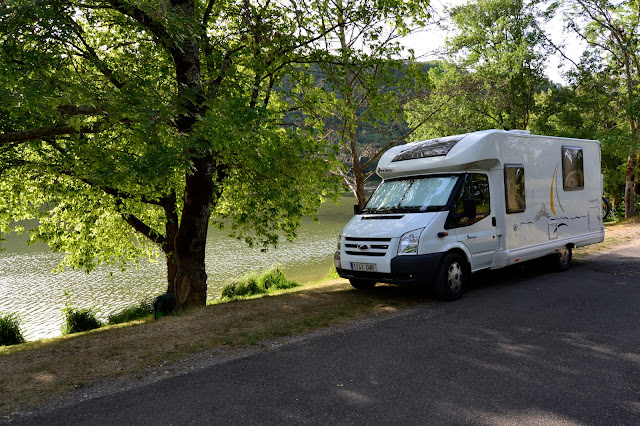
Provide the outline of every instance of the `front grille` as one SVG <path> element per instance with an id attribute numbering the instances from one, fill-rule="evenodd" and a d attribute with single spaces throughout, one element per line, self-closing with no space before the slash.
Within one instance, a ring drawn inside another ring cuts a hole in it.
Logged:
<path id="1" fill-rule="evenodd" d="M 346 242 L 347 241 L 364 242 L 376 241 L 374 242 L 390 242 L 392 238 L 363 238 L 349 237 L 345 237 Z"/>
<path id="2" fill-rule="evenodd" d="M 365 256 L 382 257 L 386 255 L 386 253 L 384 252 L 377 252 L 357 251 L 346 251 L 347 254 L 357 256 Z"/>
<path id="3" fill-rule="evenodd" d="M 349 255 L 358 256 L 381 257 L 385 257 L 390 247 L 391 238 L 367 238 L 345 237 L 345 253 Z"/>
<path id="4" fill-rule="evenodd" d="M 384 250 L 388 249 L 389 246 L 387 245 L 370 245 L 369 248 L 374 249 L 380 249 Z M 345 247 L 350 248 L 358 248 L 358 245 L 356 244 L 345 244 Z"/>

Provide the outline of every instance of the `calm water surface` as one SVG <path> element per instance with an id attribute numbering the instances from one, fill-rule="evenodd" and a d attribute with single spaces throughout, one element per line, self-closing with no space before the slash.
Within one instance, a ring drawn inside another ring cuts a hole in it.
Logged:
<path id="1" fill-rule="evenodd" d="M 18 313 L 22 321 L 22 331 L 27 340 L 59 336 L 63 323 L 62 310 L 65 305 L 64 291 L 72 294 L 72 304 L 77 308 L 94 307 L 98 312 L 99 318 L 105 320 L 107 316 L 139 301 L 145 297 L 163 293 L 166 289 L 166 267 L 162 258 L 156 263 L 141 260 L 137 269 L 134 264 L 123 273 L 118 268 L 100 267 L 88 274 L 79 270 L 66 270 L 60 273 L 52 273 L 64 256 L 49 252 L 46 245 L 26 246 L 26 235 L 9 235 L 1 246 L 5 251 L 0 252 L 0 313 Z M 331 268 L 338 233 L 352 215 L 354 198 L 344 198 L 338 206 L 328 202 L 320 209 L 318 224 L 305 219 L 295 241 L 281 243 L 277 249 L 263 253 L 258 249 L 249 249 L 243 242 L 227 237 L 225 232 L 210 228 L 206 251 L 206 269 L 208 276 L 208 297 L 210 301 L 217 298 L 225 281 L 253 271 L 266 269 L 277 263 L 282 264 L 288 277 L 303 282 L 321 279 Z"/>

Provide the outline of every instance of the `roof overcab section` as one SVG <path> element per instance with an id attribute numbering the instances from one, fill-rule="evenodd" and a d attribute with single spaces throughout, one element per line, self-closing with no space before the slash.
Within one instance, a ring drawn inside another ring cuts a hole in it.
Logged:
<path id="1" fill-rule="evenodd" d="M 448 153 L 458 142 L 464 138 L 467 134 L 459 135 L 433 139 L 409 144 L 404 149 L 390 161 L 395 162 L 409 160 L 440 156 L 446 156 Z"/>

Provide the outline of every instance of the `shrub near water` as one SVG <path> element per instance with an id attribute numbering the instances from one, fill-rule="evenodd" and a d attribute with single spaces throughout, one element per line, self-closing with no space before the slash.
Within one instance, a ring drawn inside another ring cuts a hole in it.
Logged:
<path id="1" fill-rule="evenodd" d="M 26 342 L 20 329 L 20 322 L 19 317 L 15 314 L 8 314 L 4 315 L 0 314 L 0 346 L 5 346 L 18 344 Z"/>
<path id="2" fill-rule="evenodd" d="M 282 270 L 281 265 L 276 265 L 261 274 L 253 272 L 239 279 L 233 280 L 224 286 L 221 293 L 220 299 L 231 299 L 239 297 L 245 297 L 254 295 L 267 293 L 273 291 L 295 287 L 301 285 L 296 281 L 288 280 Z"/>
<path id="3" fill-rule="evenodd" d="M 63 334 L 69 334 L 92 330 L 101 327 L 103 324 L 97 319 L 96 314 L 92 309 L 88 308 L 79 309 L 68 306 L 62 311 L 65 318 L 65 324 L 63 330 Z"/>
<path id="4" fill-rule="evenodd" d="M 130 306 L 117 313 L 108 316 L 108 324 L 117 324 L 131 321 L 141 319 L 153 314 L 153 298 L 144 298 L 138 305 Z"/>

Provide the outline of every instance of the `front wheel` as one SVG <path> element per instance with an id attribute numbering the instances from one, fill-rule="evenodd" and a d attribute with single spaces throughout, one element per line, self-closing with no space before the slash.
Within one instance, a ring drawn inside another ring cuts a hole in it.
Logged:
<path id="1" fill-rule="evenodd" d="M 466 259 L 462 256 L 456 253 L 449 253 L 444 256 L 436 277 L 435 286 L 436 295 L 441 299 L 449 301 L 457 300 L 461 298 L 464 290 L 469 281 L 471 273 Z"/>
<path id="2" fill-rule="evenodd" d="M 374 281 L 359 279 L 349 279 L 351 285 L 355 288 L 360 290 L 371 289 L 376 285 L 376 282 Z"/>
<path id="3" fill-rule="evenodd" d="M 572 248 L 569 246 L 563 246 L 557 254 L 552 255 L 551 260 L 552 258 L 552 266 L 555 271 L 562 272 L 567 270 L 570 268 L 572 261 Z"/>

